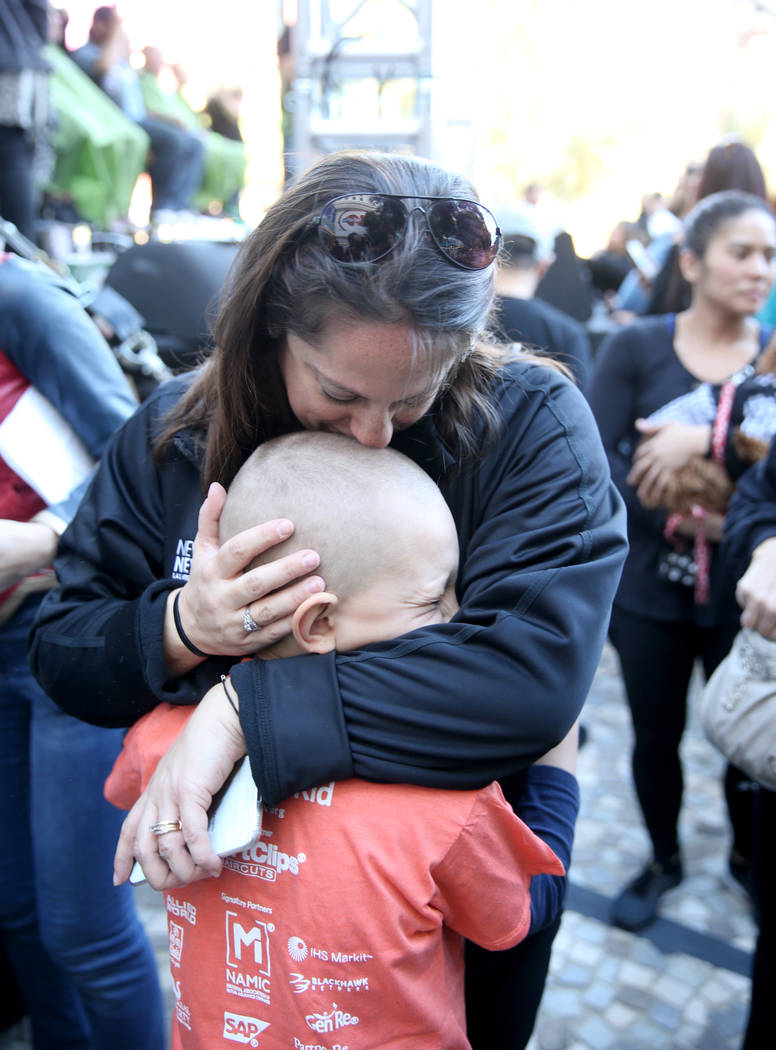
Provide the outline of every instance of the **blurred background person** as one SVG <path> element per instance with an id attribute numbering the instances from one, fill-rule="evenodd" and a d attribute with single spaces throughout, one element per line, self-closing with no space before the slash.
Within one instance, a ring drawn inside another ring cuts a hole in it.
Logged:
<path id="1" fill-rule="evenodd" d="M 151 153 L 148 167 L 152 184 L 152 220 L 167 221 L 175 218 L 177 213 L 186 213 L 202 180 L 204 165 L 204 146 L 200 137 L 169 121 L 148 114 L 139 77 L 129 61 L 131 47 L 116 7 L 103 5 L 94 11 L 88 42 L 71 54 L 78 64 L 119 107 L 123 112 L 143 128 L 151 140 Z"/>
<path id="2" fill-rule="evenodd" d="M 49 270 L 12 256 L 0 257 L 0 935 L 30 1018 L 34 1050 L 163 1050 L 165 1041 L 162 1005 L 155 959 L 135 910 L 131 888 L 112 885 L 112 859 L 123 816 L 103 798 L 103 784 L 121 747 L 123 732 L 92 727 L 62 712 L 34 681 L 27 660 L 27 636 L 41 601 L 55 581 L 52 565 L 60 534 L 75 511 L 94 462 L 115 429 L 132 414 L 137 404 L 114 355 L 78 302 Z"/>
<path id="3" fill-rule="evenodd" d="M 690 206 L 712 194 L 727 190 L 738 190 L 767 200 L 765 177 L 755 152 L 748 146 L 736 138 L 719 144 L 711 149 L 698 176 L 695 199 Z M 687 308 L 691 295 L 690 287 L 684 278 L 678 260 L 681 244 L 674 238 L 652 283 L 643 313 L 651 315 L 681 311 Z M 688 185 L 688 202 L 693 180 Z"/>
<path id="4" fill-rule="evenodd" d="M 629 259 L 632 265 L 629 273 L 625 274 L 611 303 L 614 319 L 622 323 L 628 323 L 646 312 L 652 290 L 652 284 L 673 247 L 682 234 L 681 223 L 698 199 L 698 186 L 703 165 L 690 162 L 680 176 L 665 209 L 659 210 L 642 206 L 642 211 L 636 225 L 642 228 L 640 235 L 635 229 L 627 241 L 639 240 L 646 250 Z"/>
<path id="5" fill-rule="evenodd" d="M 580 388 L 585 389 L 591 368 L 591 351 L 585 328 L 569 315 L 535 296 L 537 286 L 554 259 L 552 239 L 537 220 L 534 206 L 518 203 L 500 213 L 498 219 L 504 240 L 504 249 L 497 277 L 496 291 L 499 301 L 496 325 L 498 333 L 509 341 L 540 349 L 568 366 Z"/>
<path id="6" fill-rule="evenodd" d="M 735 576 L 742 574 L 735 593 L 742 608 L 741 624 L 776 642 L 776 442 L 772 442 L 767 459 L 749 470 L 742 478 L 732 500 L 725 524 L 725 544 L 723 551 Z M 759 784 L 754 797 L 754 826 L 752 886 L 759 929 L 753 962 L 750 1008 L 742 1050 L 769 1050 L 772 1044 L 776 1021 L 774 993 L 776 986 L 776 897 L 774 893 L 773 873 L 776 868 L 776 793 Z"/>
<path id="7" fill-rule="evenodd" d="M 638 930 L 654 920 L 661 895 L 681 882 L 683 872 L 677 824 L 683 795 L 683 777 L 679 749 L 685 727 L 687 694 L 693 668 L 698 659 L 707 678 L 727 653 L 738 630 L 738 610 L 730 584 L 719 570 L 718 549 L 724 510 L 695 498 L 690 513 L 670 517 L 664 500 L 675 471 L 709 450 L 716 404 L 724 383 L 738 384 L 761 355 L 770 335 L 754 318 L 773 285 L 776 224 L 767 203 L 755 196 L 731 192 L 706 198 L 688 216 L 679 266 L 691 289 L 691 306 L 681 314 L 642 319 L 610 336 L 596 359 L 589 395 L 615 482 L 627 504 L 630 550 L 613 607 L 609 636 L 619 657 L 634 730 L 632 776 L 653 853 L 647 864 L 613 901 L 612 921 L 628 930 Z M 751 849 L 750 795 L 738 791 L 739 777 L 730 771 L 725 783 L 733 836 L 729 859 L 730 872 L 742 883 L 747 882 Z M 664 407 L 693 391 L 711 398 L 711 419 L 691 424 Z M 702 565 L 693 545 L 702 537 L 709 562 Z M 664 422 L 650 425 L 645 418 L 663 409 Z"/>
<path id="8" fill-rule="evenodd" d="M 31 241 L 36 235 L 37 198 L 36 157 L 40 158 L 45 141 L 48 116 L 47 78 L 48 66 L 42 55 L 42 48 L 48 37 L 48 0 L 0 0 L 0 216 L 13 223 Z"/>

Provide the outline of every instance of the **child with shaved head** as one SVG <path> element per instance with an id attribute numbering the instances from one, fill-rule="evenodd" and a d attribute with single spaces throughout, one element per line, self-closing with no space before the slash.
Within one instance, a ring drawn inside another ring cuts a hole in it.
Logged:
<path id="1" fill-rule="evenodd" d="M 348 780 L 311 788 L 264 812 L 261 837 L 255 846 L 225 860 L 221 875 L 166 893 L 176 1010 L 171 1047 L 207 1050 L 227 1039 L 265 1048 L 358 1047 L 468 1048 L 463 988 L 465 938 L 491 950 L 510 947 L 557 916 L 578 801 L 574 769 L 577 741 L 575 732 L 527 773 L 519 817 L 505 801 L 498 785 L 463 791 Z M 258 522 L 288 517 L 296 527 L 287 549 L 314 546 L 327 590 L 310 595 L 294 612 L 291 634 L 261 652 L 264 659 L 352 651 L 407 633 L 427 624 L 447 622 L 454 615 L 458 546 L 454 522 L 437 486 L 418 466 L 392 449 L 370 449 L 340 435 L 306 431 L 269 441 L 251 455 L 233 481 L 221 519 L 222 540 Z M 112 802 L 131 806 L 192 709 L 161 705 L 133 727 L 105 791 Z M 288 695 L 288 733 L 293 738 L 294 698 Z M 409 734 L 433 731 L 420 720 L 406 728 Z"/>

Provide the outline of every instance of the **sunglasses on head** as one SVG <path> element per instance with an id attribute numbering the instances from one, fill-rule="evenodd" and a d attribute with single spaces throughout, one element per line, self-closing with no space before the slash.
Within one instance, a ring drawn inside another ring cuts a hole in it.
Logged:
<path id="1" fill-rule="evenodd" d="M 476 201 L 449 197 L 433 197 L 375 193 L 341 195 L 327 203 L 313 223 L 317 228 L 320 243 L 335 260 L 344 263 L 361 263 L 378 261 L 388 255 L 402 238 L 412 212 L 418 211 L 423 214 L 428 232 L 437 248 L 451 263 L 464 269 L 477 270 L 484 269 L 494 261 L 502 242 L 501 232 L 492 213 Z M 420 201 L 429 202 L 425 208 L 415 204 L 408 207 L 404 201 L 415 202 Z"/>

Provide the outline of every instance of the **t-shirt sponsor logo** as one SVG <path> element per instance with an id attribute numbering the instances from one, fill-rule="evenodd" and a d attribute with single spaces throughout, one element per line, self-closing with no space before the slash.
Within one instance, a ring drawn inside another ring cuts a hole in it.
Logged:
<path id="1" fill-rule="evenodd" d="M 175 1014 L 176 1020 L 188 1030 L 191 1031 L 191 1015 L 190 1008 L 182 1002 L 181 998 L 182 994 L 180 981 L 173 981 L 173 987 L 175 998 Z"/>
<path id="2" fill-rule="evenodd" d="M 374 959 L 372 954 L 365 952 L 345 952 L 334 950 L 326 949 L 310 945 L 308 949 L 310 958 L 324 962 L 328 962 L 342 965 L 356 963 L 364 963 Z M 302 961 L 302 959 L 296 958 L 291 952 L 289 947 L 289 954 L 297 961 Z"/>
<path id="3" fill-rule="evenodd" d="M 183 949 L 184 928 L 171 920 L 168 921 L 168 929 L 169 954 L 174 963 L 179 965 Z"/>
<path id="4" fill-rule="evenodd" d="M 325 1046 L 319 1043 L 305 1043 L 295 1037 L 294 1040 L 294 1050 L 349 1050 L 349 1046 L 346 1044 L 335 1043 L 330 1046 Z"/>
<path id="5" fill-rule="evenodd" d="M 224 1039 L 256 1047 L 259 1046 L 259 1035 L 269 1026 L 269 1022 L 253 1017 L 225 1011 L 223 1035 Z"/>
<path id="6" fill-rule="evenodd" d="M 259 841 L 251 848 L 233 856 L 224 858 L 224 865 L 234 871 L 247 876 L 274 883 L 281 874 L 288 873 L 298 875 L 300 867 L 306 860 L 306 854 L 302 852 L 295 856 L 286 854 L 273 843 Z"/>
<path id="7" fill-rule="evenodd" d="M 366 952 L 343 952 L 308 945 L 303 939 L 297 936 L 293 936 L 288 939 L 287 946 L 288 953 L 295 962 L 303 962 L 309 955 L 311 959 L 339 964 L 364 963 L 373 959 L 373 955 Z"/>
<path id="8" fill-rule="evenodd" d="M 197 910 L 195 905 L 187 901 L 181 901 L 167 894 L 165 901 L 167 911 L 172 914 L 187 921 L 192 925 L 196 925 L 196 918 Z"/>
<path id="9" fill-rule="evenodd" d="M 258 922 L 247 928 L 240 923 L 236 912 L 226 911 L 226 963 L 225 972 L 227 993 L 243 998 L 256 1000 L 270 1005 L 270 973 L 269 934 L 274 931 L 274 925 Z"/>
<path id="10" fill-rule="evenodd" d="M 293 989 L 296 994 L 301 994 L 309 990 L 336 992 L 355 992 L 368 991 L 368 977 L 345 978 L 309 976 L 297 973 L 290 973 L 289 980 Z"/>
<path id="11" fill-rule="evenodd" d="M 272 915 L 272 908 L 254 901 L 247 900 L 221 892 L 221 898 L 224 903 L 237 905 L 245 909 L 253 910 Z"/>
<path id="12" fill-rule="evenodd" d="M 305 1020 L 309 1028 L 317 1033 L 322 1034 L 334 1031 L 343 1027 L 359 1025 L 359 1017 L 352 1015 L 346 1011 L 340 1010 L 336 1003 L 332 1003 L 331 1010 L 327 1013 L 314 1013 L 306 1015 Z"/>
<path id="13" fill-rule="evenodd" d="M 292 796 L 296 799 L 300 799 L 326 807 L 331 807 L 335 785 L 335 781 L 331 781 L 326 785 L 321 786 L 296 793 Z"/>

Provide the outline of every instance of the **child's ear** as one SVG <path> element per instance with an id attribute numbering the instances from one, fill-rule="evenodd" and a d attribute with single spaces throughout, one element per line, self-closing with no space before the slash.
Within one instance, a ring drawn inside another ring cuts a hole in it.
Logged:
<path id="1" fill-rule="evenodd" d="M 325 654 L 335 649 L 336 645 L 332 612 L 338 601 L 336 596 L 328 592 L 319 592 L 305 599 L 294 613 L 292 629 L 295 640 L 305 653 Z"/>

